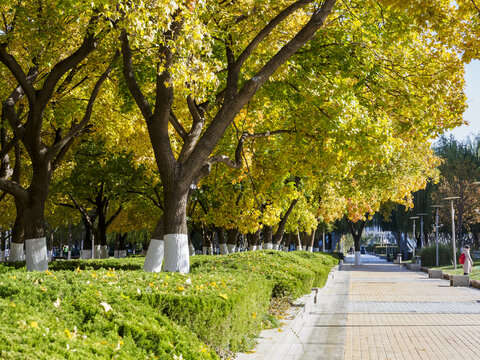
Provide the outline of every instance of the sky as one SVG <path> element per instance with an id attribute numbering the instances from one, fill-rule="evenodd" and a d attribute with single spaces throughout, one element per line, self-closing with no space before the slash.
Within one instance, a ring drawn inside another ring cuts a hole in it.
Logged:
<path id="1" fill-rule="evenodd" d="M 468 121 L 470 125 L 464 125 L 456 128 L 446 133 L 447 136 L 451 134 L 458 140 L 464 140 L 469 135 L 473 133 L 480 133 L 480 61 L 477 60 L 470 63 L 465 66 L 466 74 L 465 73 L 466 87 L 465 91 L 467 98 L 468 107 L 464 114 L 464 119 Z"/>

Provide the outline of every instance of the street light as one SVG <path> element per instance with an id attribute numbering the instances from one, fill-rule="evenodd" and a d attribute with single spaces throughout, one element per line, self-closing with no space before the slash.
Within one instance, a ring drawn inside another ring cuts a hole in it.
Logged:
<path id="1" fill-rule="evenodd" d="M 439 208 L 441 208 L 444 206 L 442 205 L 432 205 L 431 208 L 434 208 L 436 211 L 436 223 L 435 228 L 436 246 L 436 267 L 440 266 L 439 265 L 439 261 L 438 244 L 438 234 L 439 224 L 438 226 L 439 218 Z"/>
<path id="2" fill-rule="evenodd" d="M 421 223 L 421 227 L 420 232 L 421 232 L 420 239 L 420 247 L 418 248 L 423 248 L 424 244 L 424 236 L 423 227 L 424 229 L 423 222 L 423 216 L 427 216 L 429 214 L 425 213 L 419 213 L 418 216 L 420 216 Z"/>
<path id="3" fill-rule="evenodd" d="M 416 222 L 415 220 L 419 218 L 418 216 L 411 216 L 413 217 L 409 217 L 409 219 L 413 220 L 413 234 L 414 242 L 413 251 L 412 260 L 415 261 L 415 250 L 417 243 L 415 232 L 415 228 Z"/>
<path id="4" fill-rule="evenodd" d="M 443 200 L 448 201 L 450 201 L 451 207 L 452 231 L 452 237 L 453 251 L 454 269 L 458 268 L 457 267 L 456 252 L 455 231 L 455 224 L 454 219 L 455 213 L 454 206 L 453 204 L 455 199 L 460 199 L 460 197 L 456 196 L 452 197 L 448 197 L 443 199 Z"/>

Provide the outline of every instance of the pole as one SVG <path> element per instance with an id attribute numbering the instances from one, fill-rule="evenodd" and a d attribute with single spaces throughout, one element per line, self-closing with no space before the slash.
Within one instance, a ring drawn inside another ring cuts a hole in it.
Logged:
<path id="1" fill-rule="evenodd" d="M 438 207 L 436 209 L 436 267 L 440 266 L 439 265 L 439 256 L 438 239 L 438 231 L 439 227 L 438 224 L 439 220 Z"/>
<path id="2" fill-rule="evenodd" d="M 422 248 L 423 246 L 424 241 L 423 228 L 423 216 L 420 216 L 421 226 L 420 233 L 421 231 L 420 238 L 420 247 L 418 248 Z"/>
<path id="3" fill-rule="evenodd" d="M 454 220 L 455 212 L 453 202 L 453 200 L 451 200 L 451 209 L 452 227 L 452 239 L 453 251 L 454 269 L 456 269 L 457 268 L 456 251 L 455 229 L 455 224 Z"/>
<path id="4" fill-rule="evenodd" d="M 322 252 L 325 252 L 325 233 L 323 230 L 322 237 Z"/>
<path id="5" fill-rule="evenodd" d="M 415 251 L 417 243 L 416 237 L 415 232 L 416 234 L 415 227 L 415 219 L 413 219 L 413 235 L 414 241 L 413 252 L 413 256 L 412 260 L 415 261 Z"/>

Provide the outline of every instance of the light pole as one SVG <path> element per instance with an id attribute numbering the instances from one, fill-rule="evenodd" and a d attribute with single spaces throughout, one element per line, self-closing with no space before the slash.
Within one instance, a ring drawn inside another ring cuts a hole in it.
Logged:
<path id="1" fill-rule="evenodd" d="M 448 197 L 443 199 L 443 200 L 448 201 L 450 201 L 451 207 L 452 230 L 452 239 L 453 251 L 454 269 L 456 269 L 457 268 L 456 251 L 455 230 L 455 224 L 454 220 L 455 214 L 454 205 L 454 200 L 461 198 L 457 196 L 453 196 L 455 197 Z"/>
<path id="2" fill-rule="evenodd" d="M 420 216 L 421 223 L 420 227 L 421 225 L 420 234 L 421 232 L 420 239 L 420 247 L 418 248 L 423 248 L 424 244 L 424 235 L 423 228 L 424 230 L 423 221 L 423 216 L 427 216 L 429 214 L 425 213 L 419 213 L 418 216 Z"/>
<path id="3" fill-rule="evenodd" d="M 416 219 L 420 218 L 417 216 L 413 216 L 408 219 L 414 220 L 413 221 L 413 235 L 414 243 L 413 250 L 412 261 L 415 261 L 415 250 L 417 243 L 415 232 Z"/>
<path id="4" fill-rule="evenodd" d="M 439 223 L 438 225 L 439 219 L 439 208 L 441 208 L 444 206 L 442 205 L 432 205 L 431 208 L 434 208 L 436 211 L 436 221 L 435 230 L 436 248 L 436 267 L 440 266 L 439 265 L 439 261 L 438 244 L 438 235 Z"/>

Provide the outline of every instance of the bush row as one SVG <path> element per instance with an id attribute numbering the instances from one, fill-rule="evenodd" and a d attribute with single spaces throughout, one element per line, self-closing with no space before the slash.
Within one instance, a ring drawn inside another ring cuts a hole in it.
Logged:
<path id="1" fill-rule="evenodd" d="M 254 337 L 262 328 L 262 323 L 268 316 L 268 307 L 272 296 L 289 296 L 293 298 L 310 291 L 311 286 L 323 286 L 331 267 L 339 261 L 332 256 L 302 252 L 257 251 L 223 256 L 197 256 L 192 258 L 191 274 L 165 273 L 154 274 L 141 271 L 142 259 L 64 261 L 52 263 L 48 272 L 29 273 L 17 266 L 0 265 L 0 358 L 17 359 L 182 359 L 217 359 L 252 346 Z"/>

